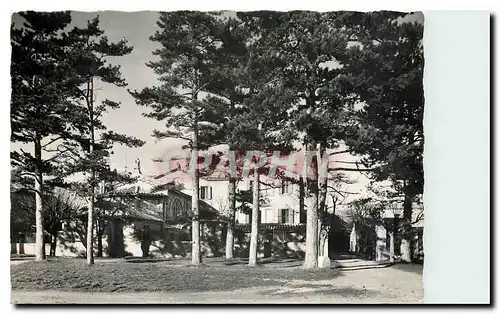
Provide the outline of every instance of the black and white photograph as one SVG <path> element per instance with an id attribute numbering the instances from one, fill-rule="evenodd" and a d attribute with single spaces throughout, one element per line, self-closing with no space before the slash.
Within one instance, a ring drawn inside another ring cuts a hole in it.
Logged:
<path id="1" fill-rule="evenodd" d="M 424 235 L 424 94 L 424 14 L 420 12 L 377 11 L 294 11 L 46 11 L 24 11 L 12 13 L 10 33 L 10 249 L 11 303 L 18 304 L 417 304 L 423 303 Z"/>

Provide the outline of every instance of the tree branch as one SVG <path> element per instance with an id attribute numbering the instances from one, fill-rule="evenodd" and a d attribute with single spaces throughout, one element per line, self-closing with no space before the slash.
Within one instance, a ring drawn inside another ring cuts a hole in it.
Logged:
<path id="1" fill-rule="evenodd" d="M 58 136 L 47 143 L 43 145 L 42 144 L 42 148 L 44 148 L 58 140 L 63 138 L 63 136 Z"/>
<path id="2" fill-rule="evenodd" d="M 348 150 L 342 150 L 344 151 L 333 152 L 329 154 L 329 156 L 341 154 L 347 153 L 351 152 Z"/>
<path id="3" fill-rule="evenodd" d="M 370 168 L 368 169 L 356 169 L 350 168 L 339 167 L 335 168 L 329 168 L 328 171 L 341 171 L 358 172 L 366 172 L 373 171 L 375 170 Z"/>
<path id="4" fill-rule="evenodd" d="M 344 197 L 343 193 L 344 194 L 356 195 L 360 193 L 357 192 L 353 192 L 343 191 L 338 190 L 334 187 L 330 186 L 327 187 L 333 190 L 337 193 L 343 196 Z"/>

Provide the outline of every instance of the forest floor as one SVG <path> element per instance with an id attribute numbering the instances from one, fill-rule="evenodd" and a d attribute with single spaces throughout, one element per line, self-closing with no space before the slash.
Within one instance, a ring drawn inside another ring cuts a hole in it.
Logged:
<path id="1" fill-rule="evenodd" d="M 39 263 L 29 261 L 11 264 L 12 303 L 20 304 L 61 303 L 207 303 L 421 303 L 423 298 L 422 277 L 422 265 L 398 265 L 382 268 L 346 271 L 336 269 L 304 270 L 299 267 L 300 263 L 294 260 L 265 264 L 255 267 L 250 267 L 238 262 L 227 265 L 220 259 L 206 259 L 203 265 L 196 267 L 189 266 L 187 261 L 133 262 L 123 260 L 97 260 L 95 265 L 88 267 L 82 259 L 57 258 Z"/>

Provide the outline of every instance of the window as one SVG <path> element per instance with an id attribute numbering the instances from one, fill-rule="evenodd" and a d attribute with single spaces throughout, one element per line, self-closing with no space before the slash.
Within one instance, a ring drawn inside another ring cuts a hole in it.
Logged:
<path id="1" fill-rule="evenodd" d="M 183 215 L 183 207 L 181 202 L 179 198 L 177 198 L 177 197 L 173 199 L 171 203 L 171 207 L 170 212 L 171 210 L 171 217 L 169 218 L 175 219 L 179 216 Z"/>
<path id="2" fill-rule="evenodd" d="M 286 194 L 289 193 L 290 188 L 289 187 L 289 183 L 290 182 L 282 180 L 284 181 L 282 181 L 281 192 L 282 194 Z"/>
<path id="3" fill-rule="evenodd" d="M 261 209 L 262 213 L 262 217 L 261 222 L 264 223 L 273 223 L 273 212 L 274 212 L 272 208 L 265 208 Z"/>
<path id="4" fill-rule="evenodd" d="M 212 198 L 212 187 L 210 186 L 200 186 L 200 199 L 205 200 L 211 200 Z"/>
<path id="5" fill-rule="evenodd" d="M 294 213 L 291 209 L 287 208 L 283 208 L 282 210 L 281 208 L 278 214 L 278 222 L 281 223 L 286 223 L 293 224 L 294 222 Z"/>

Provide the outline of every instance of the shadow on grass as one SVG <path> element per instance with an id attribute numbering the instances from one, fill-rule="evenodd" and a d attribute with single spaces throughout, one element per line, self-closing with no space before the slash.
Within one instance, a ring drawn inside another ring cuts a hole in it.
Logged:
<path id="1" fill-rule="evenodd" d="M 10 256 L 10 260 L 14 261 L 21 260 L 33 260 L 35 259 L 35 255 L 31 254 L 13 254 Z"/>
<path id="2" fill-rule="evenodd" d="M 125 258 L 124 261 L 130 263 L 152 263 L 167 262 L 171 260 L 167 259 L 151 258 Z"/>
<path id="3" fill-rule="evenodd" d="M 38 263 L 33 261 L 11 266 L 11 281 L 13 290 L 29 290 L 33 291 L 48 290 L 92 292 L 117 292 L 190 291 L 194 292 L 213 291 L 230 291 L 245 288 L 257 287 L 261 288 L 266 287 L 279 286 L 288 281 L 298 280 L 311 281 L 328 279 L 343 275 L 339 271 L 329 269 L 309 271 L 300 269 L 269 267 L 232 267 L 205 265 L 198 267 L 169 267 L 168 262 L 162 263 L 97 263 L 91 266 L 85 265 L 85 260 L 75 259 L 60 259 L 47 263 Z"/>
<path id="4" fill-rule="evenodd" d="M 276 258 L 263 258 L 257 260 L 257 264 L 260 265 L 268 265 L 272 266 L 276 265 L 278 267 L 296 267 L 302 265 L 303 261 L 304 260 L 286 258 L 282 259 Z M 221 263 L 226 266 L 240 265 L 244 265 L 248 264 L 248 258 L 237 258 L 239 259 L 226 260 Z"/>

